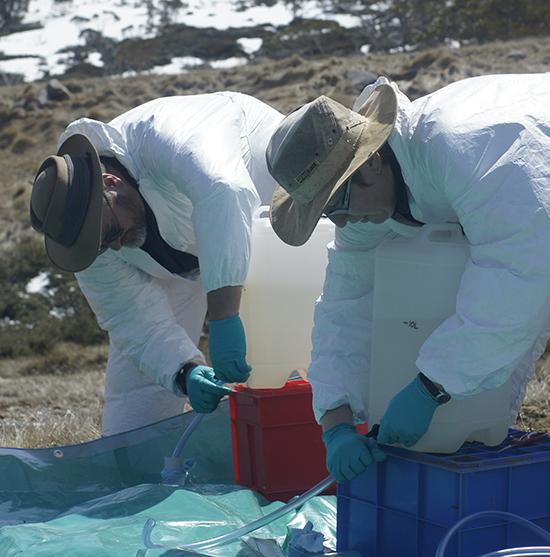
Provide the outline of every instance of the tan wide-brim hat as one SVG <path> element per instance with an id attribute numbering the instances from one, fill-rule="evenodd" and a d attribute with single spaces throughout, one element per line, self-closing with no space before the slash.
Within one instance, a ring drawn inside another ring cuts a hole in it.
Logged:
<path id="1" fill-rule="evenodd" d="M 356 112 L 325 96 L 321 96 L 286 116 L 272 136 L 266 152 L 266 157 L 269 171 L 279 184 L 272 197 L 270 216 L 273 229 L 285 243 L 296 246 L 304 244 L 312 234 L 328 202 L 345 183 L 350 176 L 382 147 L 394 128 L 397 111 L 397 96 L 391 85 L 383 84 L 376 88 L 366 101 Z"/>
<path id="2" fill-rule="evenodd" d="M 49 258 L 60 269 L 72 272 L 82 271 L 93 263 L 98 254 L 101 238 L 102 192 L 103 186 L 100 161 L 96 150 L 87 137 L 81 134 L 76 134 L 69 137 L 60 147 L 57 154 L 44 160 L 40 166 L 33 184 L 30 206 L 30 217 L 33 228 L 44 234 L 46 251 Z"/>

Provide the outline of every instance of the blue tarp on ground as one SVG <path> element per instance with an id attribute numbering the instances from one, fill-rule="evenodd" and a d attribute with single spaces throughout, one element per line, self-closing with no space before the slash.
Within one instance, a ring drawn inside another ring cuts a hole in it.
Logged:
<path id="1" fill-rule="evenodd" d="M 73 557 L 148 557 L 186 555 L 190 553 L 169 549 L 222 534 L 244 525 L 278 508 L 282 503 L 269 503 L 254 492 L 234 485 L 233 478 L 229 413 L 227 403 L 222 403 L 217 411 L 205 417 L 184 448 L 182 459 L 193 459 L 194 465 L 182 486 L 162 484 L 160 475 L 165 457 L 170 455 L 182 433 L 195 415 L 191 412 L 133 431 L 78 445 L 45 449 L 20 449 L 0 448 L 0 556 L 5 557 L 25 556 L 42 557 L 59 557 L 65 553 Z M 251 534 L 255 537 L 276 540 L 281 548 L 285 548 L 289 527 L 302 528 L 308 520 L 326 536 L 328 547 L 335 547 L 336 497 L 315 497 L 302 508 Z M 237 542 L 204 552 L 202 554 L 245 557 L 259 556 L 247 543 Z M 166 549 L 145 549 L 142 535 L 144 524 L 151 518 L 157 521 L 151 540 Z"/>

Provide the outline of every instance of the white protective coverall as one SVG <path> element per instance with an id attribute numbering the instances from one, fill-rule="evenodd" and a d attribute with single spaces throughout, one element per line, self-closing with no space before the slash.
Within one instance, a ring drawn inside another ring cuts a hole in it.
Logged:
<path id="1" fill-rule="evenodd" d="M 500 386 L 514 373 L 510 418 L 514 421 L 536 361 L 543 352 L 550 330 L 550 73 L 545 74 L 480 76 L 458 82 L 411 102 L 392 84 L 398 95 L 398 116 L 389 142 L 401 166 L 413 217 L 424 223 L 460 222 L 470 245 L 470 256 L 460 283 L 455 314 L 442 323 L 422 345 L 416 364 L 418 369 L 458 399 Z M 323 293 L 315 307 L 312 361 L 308 376 L 313 388 L 313 406 L 318 421 L 327 410 L 348 404 L 357 422 L 368 421 L 368 382 L 370 357 L 374 248 L 388 234 L 406 234 L 412 229 L 391 219 L 382 224 L 358 223 L 336 229 L 335 241 L 328 246 L 329 259 Z M 356 107 L 368 97 L 373 86 L 360 95 Z"/>
<path id="2" fill-rule="evenodd" d="M 269 203 L 275 184 L 266 167 L 265 149 L 271 135 L 283 116 L 276 110 L 250 96 L 231 92 L 159 98 L 132 109 L 106 124 L 85 117 L 70 124 L 60 138 L 60 143 L 74 133 L 82 133 L 90 139 L 101 155 L 116 157 L 139 184 L 139 191 L 155 215 L 162 237 L 171 247 L 198 256 L 201 276 L 185 277 L 172 274 L 141 249 L 106 250 L 89 268 L 75 275 L 81 288 L 97 317 L 99 325 L 109 332 L 110 349 L 106 375 L 103 434 L 108 435 L 140 427 L 177 414 L 183 410 L 182 395 L 175 384 L 175 377 L 182 364 L 190 360 L 205 361 L 197 346 L 206 311 L 206 293 L 226 286 L 243 285 L 248 269 L 252 215 L 258 205 Z"/>

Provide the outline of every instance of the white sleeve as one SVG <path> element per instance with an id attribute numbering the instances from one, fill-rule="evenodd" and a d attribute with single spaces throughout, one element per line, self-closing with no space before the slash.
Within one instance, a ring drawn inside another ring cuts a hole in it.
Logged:
<path id="1" fill-rule="evenodd" d="M 259 204 L 259 198 L 244 162 L 241 150 L 242 109 L 228 98 L 213 98 L 210 113 L 201 126 L 197 126 L 190 132 L 184 121 L 176 124 L 172 120 L 157 118 L 152 121 L 139 124 L 145 130 L 134 143 L 139 143 L 141 165 L 150 171 L 155 179 L 168 180 L 174 184 L 177 190 L 190 199 L 193 206 L 192 220 L 194 229 L 203 286 L 206 292 L 226 286 L 243 285 L 248 269 L 252 215 Z"/>
<path id="2" fill-rule="evenodd" d="M 374 273 L 374 249 L 390 229 L 385 225 L 374 225 L 367 223 L 359 223 L 336 229 L 335 240 L 328 248 L 328 263 L 323 292 L 316 304 L 312 337 L 312 360 L 308 373 L 313 392 L 313 408 L 318 422 L 326 411 L 347 404 L 351 409 L 357 422 L 366 422 L 366 403 L 368 399 L 368 385 L 370 358 L 370 342 L 372 315 L 372 296 Z"/>
<path id="3" fill-rule="evenodd" d="M 156 279 L 128 264 L 115 254 L 108 251 L 96 259 L 93 265 L 76 275 L 79 284 L 97 318 L 99 326 L 108 332 L 112 343 L 116 344 L 140 370 L 152 377 L 157 383 L 177 394 L 181 394 L 174 384 L 175 377 L 182 364 L 192 359 L 204 362 L 204 356 L 191 340 L 182 326 L 178 324 L 165 296 Z"/>
<path id="4" fill-rule="evenodd" d="M 192 218 L 196 237 L 201 276 L 204 289 L 208 292 L 227 286 L 244 285 L 249 266 L 252 220 L 253 211 L 259 206 L 259 198 L 248 188 L 243 188 L 242 184 L 252 183 L 240 158 L 234 162 L 241 163 L 242 168 L 236 168 L 232 178 L 220 178 L 214 182 L 208 195 L 202 196 L 194 205 Z"/>
<path id="5" fill-rule="evenodd" d="M 517 123 L 498 136 L 489 128 L 485 134 L 469 137 L 463 149 L 450 149 L 444 137 L 434 138 L 428 153 L 428 164 L 433 157 L 436 174 L 431 180 L 445 184 L 445 192 L 459 218 L 469 242 L 471 253 L 461 280 L 457 297 L 456 312 L 431 335 L 421 348 L 417 362 L 418 368 L 435 381 L 441 383 L 450 394 L 458 398 L 500 386 L 508 379 L 519 359 L 532 350 L 550 314 L 550 258 L 546 256 L 550 245 L 550 231 L 548 179 L 550 173 L 546 154 L 550 149 L 550 138 Z"/>

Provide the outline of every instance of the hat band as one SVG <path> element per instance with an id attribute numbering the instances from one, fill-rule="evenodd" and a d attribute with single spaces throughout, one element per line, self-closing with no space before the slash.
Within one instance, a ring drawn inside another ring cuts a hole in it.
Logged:
<path id="1" fill-rule="evenodd" d="M 73 245 L 77 239 L 87 216 L 91 195 L 91 183 L 92 169 L 89 155 L 82 157 L 71 157 L 65 154 L 63 157 L 67 165 L 69 182 L 70 186 L 67 189 L 67 195 L 66 202 L 61 230 L 57 238 L 52 238 L 58 243 L 65 247 L 69 247 Z"/>

